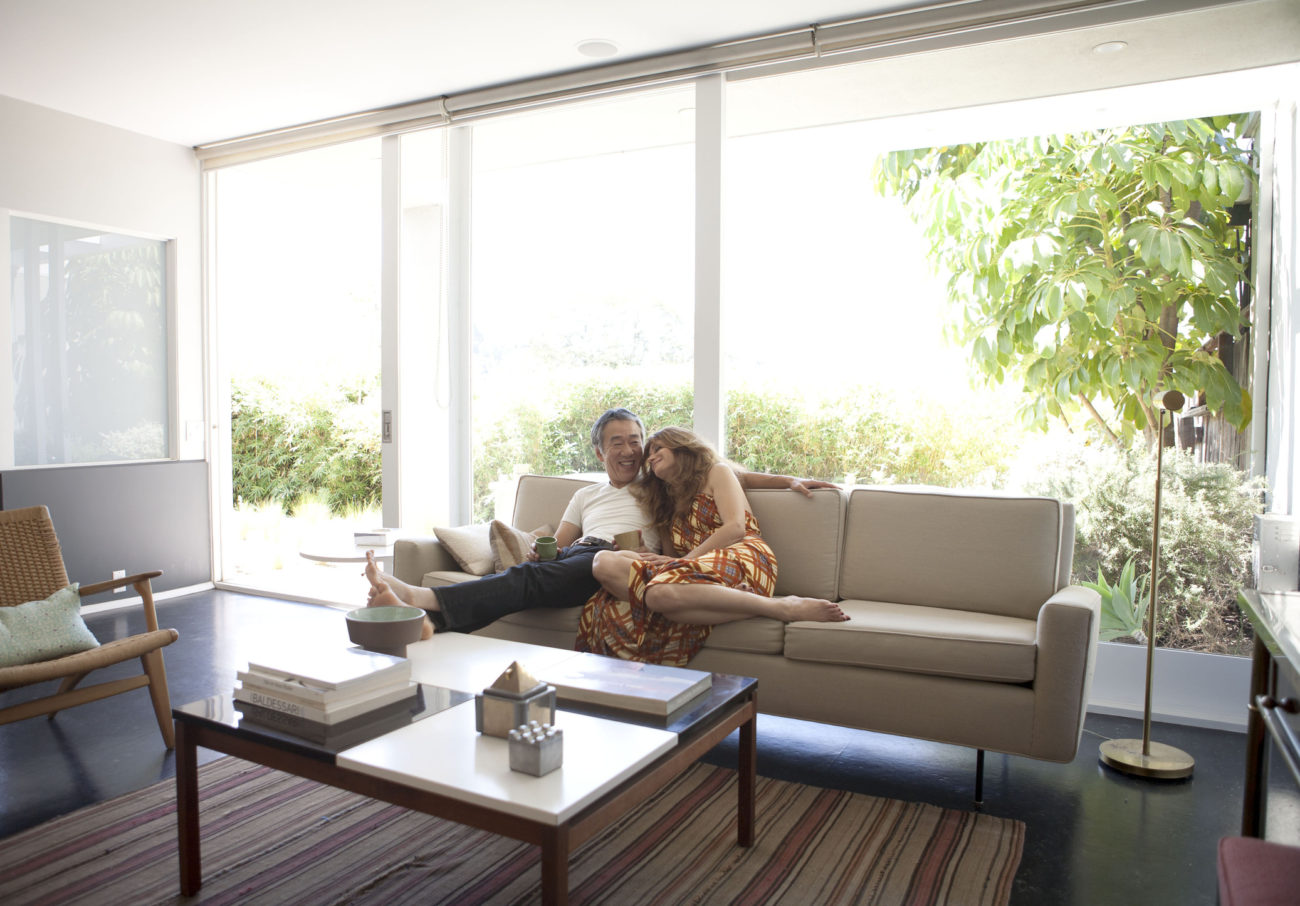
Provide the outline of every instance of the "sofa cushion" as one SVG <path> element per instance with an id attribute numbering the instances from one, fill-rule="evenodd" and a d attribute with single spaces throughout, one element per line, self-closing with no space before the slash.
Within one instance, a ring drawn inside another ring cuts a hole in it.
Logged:
<path id="1" fill-rule="evenodd" d="M 837 600 L 837 566 L 840 553 L 845 499 L 843 492 L 833 489 L 814 490 L 811 499 L 789 489 L 764 489 L 745 492 L 750 508 L 757 520 L 764 538 L 772 548 L 778 565 L 775 595 L 793 594 Z"/>
<path id="2" fill-rule="evenodd" d="M 529 629 L 566 632 L 576 640 L 579 619 L 582 611 L 582 607 L 570 607 L 566 608 L 535 608 L 517 612 L 500 618 L 496 623 L 505 623 Z"/>
<path id="3" fill-rule="evenodd" d="M 1060 502 L 1046 498 L 958 492 L 938 489 L 858 488 L 849 495 L 839 586 L 841 598 L 892 602 L 988 613 L 1033 620 L 1043 603 L 1057 591 L 1057 569 L 1061 542 L 1062 510 Z"/>
<path id="4" fill-rule="evenodd" d="M 566 508 L 573 495 L 579 488 L 595 483 L 591 479 L 567 477 L 542 476 L 527 474 L 520 476 L 517 486 L 514 507 L 510 522 L 516 528 L 526 531 L 538 526 L 551 524 L 558 531 Z"/>
<path id="5" fill-rule="evenodd" d="M 706 641 L 705 647 L 744 653 L 780 655 L 784 646 L 784 624 L 776 620 L 756 617 L 715 626 Z M 525 629 L 564 632 L 575 640 L 582 607 L 564 608 L 535 608 L 507 615 L 496 621 Z"/>
<path id="6" fill-rule="evenodd" d="M 833 623 L 798 622 L 786 625 L 785 656 L 790 659 L 1007 683 L 1031 682 L 1034 678 L 1036 662 L 1036 621 L 961 610 L 879 602 L 841 601 L 841 607 L 850 617 L 849 622 Z"/>
<path id="7" fill-rule="evenodd" d="M 761 617 L 753 617 L 746 619 L 715 625 L 704 643 L 705 648 L 744 653 L 779 655 L 783 652 L 785 644 L 785 624 L 778 620 Z"/>

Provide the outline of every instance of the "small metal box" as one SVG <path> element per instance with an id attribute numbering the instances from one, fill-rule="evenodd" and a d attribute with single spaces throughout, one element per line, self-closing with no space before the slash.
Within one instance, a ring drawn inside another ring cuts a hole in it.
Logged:
<path id="1" fill-rule="evenodd" d="M 509 734 L 509 758 L 511 770 L 538 776 L 544 775 L 560 767 L 562 763 L 562 731 L 553 725 L 534 722 L 512 729 Z"/>
<path id="2" fill-rule="evenodd" d="M 536 680 L 526 668 L 515 662 L 488 688 L 475 696 L 476 729 L 485 735 L 506 738 L 512 729 L 532 722 L 553 724 L 556 706 L 556 688 Z"/>

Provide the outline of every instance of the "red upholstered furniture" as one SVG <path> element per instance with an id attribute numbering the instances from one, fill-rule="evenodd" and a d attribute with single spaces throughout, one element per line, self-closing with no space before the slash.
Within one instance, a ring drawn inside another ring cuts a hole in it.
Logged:
<path id="1" fill-rule="evenodd" d="M 1250 837 L 1227 837 L 1220 840 L 1218 858 L 1219 900 L 1220 906 L 1293 906 L 1300 901 L 1300 847 L 1288 846 Z"/>

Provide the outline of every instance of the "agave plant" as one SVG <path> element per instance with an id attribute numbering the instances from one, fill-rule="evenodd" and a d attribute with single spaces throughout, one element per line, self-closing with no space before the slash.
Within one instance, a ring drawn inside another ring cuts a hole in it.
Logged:
<path id="1" fill-rule="evenodd" d="M 1081 583 L 1086 587 L 1096 590 L 1101 595 L 1101 614 L 1099 634 L 1100 641 L 1131 637 L 1139 644 L 1145 644 L 1147 640 L 1144 628 L 1149 604 L 1149 576 L 1144 576 L 1140 581 L 1136 578 L 1135 561 L 1131 557 L 1123 567 L 1117 580 L 1112 586 L 1099 568 L 1097 581 Z"/>

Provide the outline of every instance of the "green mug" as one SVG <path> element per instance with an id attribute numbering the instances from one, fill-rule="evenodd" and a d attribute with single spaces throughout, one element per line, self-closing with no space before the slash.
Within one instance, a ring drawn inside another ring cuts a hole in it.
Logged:
<path id="1" fill-rule="evenodd" d="M 548 561 L 556 559 L 558 554 L 557 539 L 552 536 L 541 536 L 536 538 L 534 547 L 540 561 Z"/>

